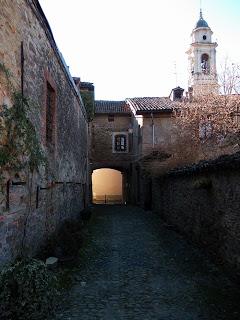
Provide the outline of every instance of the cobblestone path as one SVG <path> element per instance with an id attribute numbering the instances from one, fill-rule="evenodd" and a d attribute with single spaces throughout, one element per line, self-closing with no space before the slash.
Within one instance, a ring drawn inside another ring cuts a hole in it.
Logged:
<path id="1" fill-rule="evenodd" d="M 88 239 L 78 266 L 75 270 L 76 282 L 66 297 L 63 309 L 58 312 L 57 319 L 110 320 L 202 320 L 208 319 L 215 320 L 227 319 L 231 320 L 240 319 L 240 305 L 239 301 L 240 291 L 197 249 L 189 244 L 173 231 L 165 229 L 160 219 L 155 215 L 135 207 L 113 206 L 95 206 L 92 221 L 88 226 Z"/>

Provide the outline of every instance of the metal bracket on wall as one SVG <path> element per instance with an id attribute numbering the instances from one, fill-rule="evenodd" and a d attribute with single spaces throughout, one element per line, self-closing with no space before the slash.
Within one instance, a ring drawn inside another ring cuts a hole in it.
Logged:
<path id="1" fill-rule="evenodd" d="M 26 182 L 20 181 L 12 181 L 11 185 L 12 183 L 12 186 L 22 186 L 26 185 Z"/>

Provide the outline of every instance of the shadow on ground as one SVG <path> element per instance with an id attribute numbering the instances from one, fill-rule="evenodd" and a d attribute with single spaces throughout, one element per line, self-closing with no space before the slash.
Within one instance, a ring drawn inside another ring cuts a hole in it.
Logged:
<path id="1" fill-rule="evenodd" d="M 209 320 L 240 319 L 240 305 L 239 301 L 240 291 L 206 256 L 197 249 L 189 244 L 176 233 L 165 228 L 158 216 L 136 207 L 126 206 L 110 206 L 98 205 L 93 208 L 93 217 L 86 230 L 87 241 L 79 256 L 78 264 L 74 269 L 75 284 L 66 295 L 65 302 L 55 319 L 110 320 L 120 319 L 139 320 Z"/>

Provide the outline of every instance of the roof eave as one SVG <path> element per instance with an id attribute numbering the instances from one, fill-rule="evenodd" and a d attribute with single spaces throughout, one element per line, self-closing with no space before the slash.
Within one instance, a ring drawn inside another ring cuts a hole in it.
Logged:
<path id="1" fill-rule="evenodd" d="M 95 111 L 95 115 L 124 115 L 131 116 L 131 112 L 101 112 Z"/>
<path id="2" fill-rule="evenodd" d="M 155 113 L 153 114 L 159 113 L 164 114 L 168 113 L 169 114 L 173 112 L 173 109 L 164 109 L 162 110 L 137 110 L 136 113 L 137 115 L 148 114 Z"/>

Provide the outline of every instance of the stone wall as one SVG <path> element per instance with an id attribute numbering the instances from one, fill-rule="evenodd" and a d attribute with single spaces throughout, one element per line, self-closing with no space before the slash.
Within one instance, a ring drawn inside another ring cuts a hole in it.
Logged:
<path id="1" fill-rule="evenodd" d="M 134 127 L 133 124 L 134 120 L 129 113 L 123 114 L 114 113 L 114 121 L 109 121 L 109 117 L 107 113 L 97 113 L 95 116 L 91 124 L 92 128 L 92 149 L 91 154 L 92 170 L 102 168 L 110 168 L 118 170 L 123 174 L 123 196 L 124 202 L 138 204 L 140 200 L 140 196 L 138 196 L 138 187 L 137 185 L 140 181 L 138 177 L 139 173 L 136 169 L 136 165 L 132 163 L 137 159 L 138 139 L 138 126 Z M 127 140 L 127 152 L 114 152 L 114 133 L 122 133 L 126 134 Z M 134 130 L 129 132 L 130 128 Z"/>
<path id="2" fill-rule="evenodd" d="M 239 216 L 240 208 L 240 155 L 238 152 L 236 155 L 221 157 L 214 161 L 208 162 L 202 162 L 196 166 L 175 170 L 166 175 L 156 179 L 153 184 L 153 208 L 167 223 L 175 228 L 182 233 L 188 238 L 204 246 L 207 251 L 210 252 L 217 261 L 234 270 L 235 274 L 240 272 L 240 220 Z"/>
<path id="3" fill-rule="evenodd" d="M 114 114 L 114 121 L 108 121 L 108 114 L 96 114 L 92 123 L 92 157 L 95 167 L 104 167 L 108 166 L 111 168 L 128 168 L 130 163 L 133 159 L 132 136 L 128 131 L 131 126 L 131 114 Z M 116 152 L 113 151 L 114 146 L 113 141 L 113 134 L 117 132 L 122 132 L 127 134 L 128 144 L 128 149 L 126 153 Z"/>
<path id="4" fill-rule="evenodd" d="M 20 171 L 12 170 L 3 173 L 0 191 L 0 264 L 8 262 L 20 255 L 33 255 L 40 247 L 51 233 L 66 219 L 74 219 L 87 204 L 88 200 L 88 131 L 87 118 L 80 94 L 75 85 L 62 56 L 57 49 L 51 30 L 38 2 L 34 0 L 0 0 L 0 63 L 6 67 L 11 73 L 11 81 L 17 91 L 22 91 L 25 97 L 29 98 L 32 102 L 29 116 L 36 130 L 37 135 L 47 159 L 46 164 L 38 171 L 30 172 L 27 168 Z M 46 136 L 47 91 L 49 85 L 54 93 L 54 112 L 52 121 L 53 139 L 51 150 L 47 145 Z M 11 97 L 5 83 L 1 80 L 0 91 L 0 105 L 9 101 L 9 107 L 11 107 Z M 2 73 L 0 79 L 4 79 Z"/>

